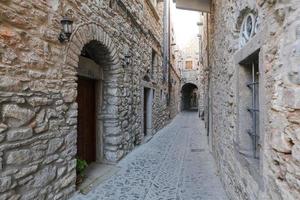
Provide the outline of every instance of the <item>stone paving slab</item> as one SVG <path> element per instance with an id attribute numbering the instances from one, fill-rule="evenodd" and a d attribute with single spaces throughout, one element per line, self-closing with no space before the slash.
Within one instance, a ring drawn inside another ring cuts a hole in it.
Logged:
<path id="1" fill-rule="evenodd" d="M 117 173 L 101 184 L 97 186 L 86 195 L 76 193 L 71 200 L 227 200 L 227 198 L 217 174 L 214 161 L 208 149 L 206 134 L 203 126 L 203 122 L 199 120 L 196 112 L 190 113 L 181 113 L 169 125 L 154 136 L 151 141 L 137 148 L 119 163 L 117 166 L 121 168 Z"/>

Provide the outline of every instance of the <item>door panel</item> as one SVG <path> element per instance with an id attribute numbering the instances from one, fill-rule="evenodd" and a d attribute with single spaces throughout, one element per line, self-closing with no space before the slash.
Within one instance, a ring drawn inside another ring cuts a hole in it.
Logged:
<path id="1" fill-rule="evenodd" d="M 85 160 L 89 163 L 96 161 L 96 124 L 96 120 L 95 89 L 95 82 L 94 80 L 82 77 L 78 77 L 78 94 L 77 98 L 78 108 L 78 117 L 77 140 L 77 156 L 81 159 Z"/>

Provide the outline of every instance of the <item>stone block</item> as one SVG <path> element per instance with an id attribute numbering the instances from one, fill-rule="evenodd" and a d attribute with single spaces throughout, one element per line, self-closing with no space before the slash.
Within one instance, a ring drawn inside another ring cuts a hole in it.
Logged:
<path id="1" fill-rule="evenodd" d="M 62 180 L 61 183 L 60 187 L 63 188 L 67 187 L 68 186 L 73 183 L 74 184 L 76 180 L 76 173 L 72 173 L 71 175 L 67 175 L 67 176 L 61 179 Z"/>
<path id="2" fill-rule="evenodd" d="M 7 130 L 8 126 L 6 124 L 2 123 L 0 123 L 0 134 L 5 131 Z"/>
<path id="3" fill-rule="evenodd" d="M 51 104 L 52 100 L 45 97 L 32 97 L 27 100 L 30 105 L 34 107 L 40 106 L 44 106 L 49 105 Z"/>
<path id="4" fill-rule="evenodd" d="M 2 193 L 10 189 L 10 188 L 12 184 L 12 178 L 10 177 L 0 177 L 0 193 Z"/>
<path id="5" fill-rule="evenodd" d="M 18 179 L 33 173 L 33 172 L 37 171 L 38 167 L 38 165 L 34 165 L 34 166 L 22 168 L 18 173 L 14 174 L 15 179 Z"/>
<path id="6" fill-rule="evenodd" d="M 21 149 L 17 150 L 13 150 L 7 153 L 7 158 L 6 163 L 9 164 L 14 164 L 19 165 L 27 163 L 31 161 L 32 157 L 32 152 L 30 150 L 26 149 Z"/>
<path id="7" fill-rule="evenodd" d="M 33 186 L 36 188 L 44 187 L 45 186 L 53 180 L 55 179 L 56 175 L 57 168 L 54 166 L 52 166 L 48 165 L 41 170 L 37 172 L 34 176 L 34 182 Z"/>
<path id="8" fill-rule="evenodd" d="M 22 195 L 20 200 L 26 200 L 37 199 L 38 194 L 38 190 L 34 189 L 36 190 L 25 191 L 27 192 L 23 195 Z"/>
<path id="9" fill-rule="evenodd" d="M 121 128 L 119 126 L 113 127 L 106 127 L 106 124 L 104 124 L 105 130 L 104 128 L 105 132 L 104 130 L 105 135 L 119 135 L 121 131 Z"/>
<path id="10" fill-rule="evenodd" d="M 9 141 L 13 141 L 24 140 L 29 138 L 32 137 L 33 133 L 32 128 L 27 128 L 27 127 L 25 128 L 20 128 L 10 129 L 7 133 L 7 140 Z"/>
<path id="11" fill-rule="evenodd" d="M 123 150 L 119 150 L 114 152 L 108 151 L 105 152 L 105 156 L 106 160 L 110 161 L 111 162 L 116 162 L 120 160 L 123 156 L 124 155 L 124 151 Z"/>
<path id="12" fill-rule="evenodd" d="M 2 107 L 2 115 L 3 119 L 7 122 L 8 126 L 13 127 L 19 127 L 26 124 L 32 120 L 35 115 L 34 111 L 31 110 L 26 108 L 23 108 L 17 105 L 13 104 L 7 104 Z"/>
<path id="13" fill-rule="evenodd" d="M 66 167 L 60 167 L 59 169 L 58 167 L 57 174 L 57 178 L 62 176 L 66 171 Z"/>
<path id="14" fill-rule="evenodd" d="M 61 147 L 63 143 L 63 139 L 59 138 L 55 138 L 51 140 L 50 140 L 48 144 L 47 155 L 54 153 Z"/>
<path id="15" fill-rule="evenodd" d="M 122 143 L 123 137 L 121 134 L 120 136 L 116 136 L 108 137 L 108 136 L 104 138 L 104 142 L 107 144 L 114 145 L 118 145 Z"/>
<path id="16" fill-rule="evenodd" d="M 292 157 L 299 162 L 300 162 L 300 144 L 297 144 L 293 146 L 292 149 Z"/>

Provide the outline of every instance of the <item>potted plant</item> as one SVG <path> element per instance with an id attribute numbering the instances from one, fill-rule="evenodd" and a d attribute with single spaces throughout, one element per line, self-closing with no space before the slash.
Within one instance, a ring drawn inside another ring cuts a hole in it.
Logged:
<path id="1" fill-rule="evenodd" d="M 76 184 L 77 186 L 81 184 L 83 182 L 84 176 L 84 172 L 88 165 L 86 161 L 78 158 L 75 160 L 77 161 L 76 166 L 76 171 L 77 175 Z"/>

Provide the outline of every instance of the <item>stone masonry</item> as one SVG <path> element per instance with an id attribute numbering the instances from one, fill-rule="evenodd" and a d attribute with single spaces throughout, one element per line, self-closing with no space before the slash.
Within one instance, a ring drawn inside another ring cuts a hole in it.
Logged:
<path id="1" fill-rule="evenodd" d="M 36 199 L 67 199 L 75 190 L 76 170 L 77 106 L 76 100 L 77 92 L 77 74 L 79 58 L 84 47 L 88 44 L 93 44 L 92 48 L 96 58 L 95 62 L 103 69 L 104 87 L 102 104 L 98 109 L 97 116 L 98 128 L 103 130 L 103 162 L 116 162 L 144 140 L 143 121 L 143 93 L 144 87 L 148 87 L 155 91 L 152 116 L 153 122 L 153 134 L 167 123 L 169 114 L 166 104 L 160 100 L 159 91 L 167 91 L 167 85 L 162 82 L 162 2 L 158 1 L 158 8 L 154 7 L 150 0 L 65 0 L 61 1 L 55 0 L 38 1 L 0 0 L 0 138 L 0 199 L 19 199 L 23 200 Z M 69 42 L 61 43 L 57 40 L 62 28 L 60 22 L 64 16 L 68 16 L 74 21 L 74 29 Z M 158 64 L 154 70 L 154 76 L 149 80 L 145 80 L 148 74 L 151 63 L 151 54 L 154 49 L 158 54 Z M 128 65 L 124 61 L 124 57 L 130 55 L 130 61 Z"/>
<path id="2" fill-rule="evenodd" d="M 225 187 L 230 199 L 242 200 L 251 200 L 260 199 L 269 200 L 273 199 L 279 200 L 283 199 L 287 200 L 300 199 L 300 179 L 299 172 L 300 168 L 299 151 L 300 141 L 299 137 L 300 131 L 300 81 L 299 71 L 300 61 L 300 5 L 299 0 L 291 1 L 262 0 L 230 1 L 221 1 L 213 0 L 211 11 L 207 25 L 205 18 L 204 47 L 210 52 L 204 52 L 204 61 L 208 75 L 205 81 L 209 90 L 206 96 L 208 100 L 206 119 L 210 133 L 209 140 Z M 259 101 L 260 143 L 258 164 L 254 164 L 239 151 L 238 137 L 245 137 L 239 134 L 239 126 L 250 122 L 243 120 L 244 116 L 238 116 L 241 97 L 238 93 L 240 85 L 237 84 L 240 77 L 238 72 L 241 68 L 240 60 L 259 49 Z M 244 47 L 240 48 L 240 32 L 243 19 L 250 13 L 258 17 L 258 31 L 248 42 Z"/>

